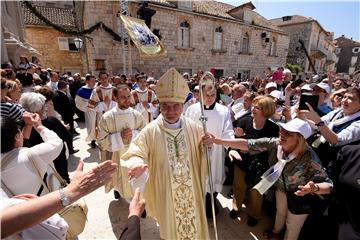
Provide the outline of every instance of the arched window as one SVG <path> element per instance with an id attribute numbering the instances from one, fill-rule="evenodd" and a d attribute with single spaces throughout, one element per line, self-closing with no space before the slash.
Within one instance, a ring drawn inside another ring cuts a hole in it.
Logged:
<path id="1" fill-rule="evenodd" d="M 178 38 L 178 43 L 179 47 L 185 48 L 189 48 L 190 46 L 190 24 L 185 20 L 184 22 L 180 23 Z"/>
<path id="2" fill-rule="evenodd" d="M 222 50 L 222 43 L 223 35 L 223 31 L 221 26 L 220 26 L 215 29 L 214 40 L 214 49 L 220 50 L 221 48 Z"/>
<path id="3" fill-rule="evenodd" d="M 245 53 L 245 54 L 249 53 L 249 34 L 247 33 L 245 33 L 242 39 L 242 42 L 241 53 Z"/>
<path id="4" fill-rule="evenodd" d="M 276 47 L 277 49 L 276 44 L 277 46 L 276 42 L 276 39 L 274 38 L 272 38 L 270 42 L 269 55 L 272 56 L 276 56 Z"/>

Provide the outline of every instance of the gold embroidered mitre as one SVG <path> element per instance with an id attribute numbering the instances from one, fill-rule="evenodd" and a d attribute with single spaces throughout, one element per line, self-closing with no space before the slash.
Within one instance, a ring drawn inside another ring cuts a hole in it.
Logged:
<path id="1" fill-rule="evenodd" d="M 182 76 L 175 68 L 171 68 L 162 76 L 161 77 L 158 81 L 155 88 L 156 94 L 160 102 L 175 102 L 184 103 L 187 96 L 189 92 L 189 89 L 187 84 Z"/>

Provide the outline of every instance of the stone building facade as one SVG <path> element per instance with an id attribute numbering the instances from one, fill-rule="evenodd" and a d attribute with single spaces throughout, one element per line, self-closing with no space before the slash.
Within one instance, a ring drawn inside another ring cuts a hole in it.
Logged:
<path id="1" fill-rule="evenodd" d="M 87 66 L 85 56 L 85 50 L 78 50 L 75 45 L 74 40 L 77 36 L 67 34 L 60 32 L 49 26 L 35 15 L 28 7 L 23 4 L 22 9 L 24 15 L 26 39 L 41 53 L 40 60 L 43 67 L 52 69 L 64 73 L 68 72 L 72 74 L 78 72 L 83 74 L 87 72 Z M 65 29 L 74 30 L 78 30 L 72 4 L 67 4 L 70 2 L 32 2 L 37 11 L 53 23 Z"/>
<path id="2" fill-rule="evenodd" d="M 245 80 L 258 74 L 262 77 L 264 69 L 270 66 L 274 68 L 285 65 L 289 42 L 289 37 L 282 30 L 271 23 L 254 11 L 255 7 L 250 2 L 237 7 L 227 4 L 214 1 L 171 1 L 157 0 L 148 2 L 147 8 L 157 11 L 151 18 L 151 30 L 159 32 L 168 55 L 154 59 L 140 58 L 138 51 L 133 45 L 129 47 L 131 54 L 125 51 L 127 69 L 132 69 L 132 73 L 139 72 L 154 72 L 157 78 L 172 66 L 180 71 L 194 74 L 199 69 L 207 70 L 214 69 L 217 76 L 230 76 L 234 75 Z M 115 40 L 104 31 L 96 31 L 91 34 L 91 41 L 86 40 L 88 62 L 90 71 L 96 72 L 104 68 L 113 73 L 123 73 L 123 52 L 122 44 Z M 119 19 L 116 15 L 119 10 L 119 2 L 98 2 L 90 1 L 83 4 L 83 21 L 85 29 L 101 21 L 115 31 L 119 29 Z M 136 17 L 139 9 L 139 2 L 129 2 L 129 15 Z"/>
<path id="3" fill-rule="evenodd" d="M 297 64 L 301 67 L 302 71 L 301 75 L 308 76 L 315 73 L 303 49 L 306 49 L 317 74 L 323 74 L 329 71 L 335 70 L 337 59 L 335 52 L 336 47 L 333 40 L 333 34 L 326 31 L 317 20 L 310 18 L 297 15 L 287 16 L 270 20 L 271 22 L 279 27 L 289 34 L 290 40 L 289 50 L 287 58 L 287 62 L 293 64 Z M 299 40 L 303 42 L 303 48 Z"/>
<path id="4" fill-rule="evenodd" d="M 24 31 L 24 20 L 20 2 L 14 1 L 1 1 L 1 63 L 10 61 L 16 66 L 19 64 L 21 56 L 31 57 L 32 56 L 39 56 L 39 52 L 29 43 L 25 39 L 26 34 Z"/>
<path id="5" fill-rule="evenodd" d="M 352 39 L 346 38 L 343 34 L 342 36 L 336 39 L 335 38 L 337 49 L 336 47 L 336 52 L 337 56 L 339 59 L 337 65 L 337 73 L 344 73 L 351 74 L 355 71 L 360 70 L 360 42 L 357 42 Z"/>

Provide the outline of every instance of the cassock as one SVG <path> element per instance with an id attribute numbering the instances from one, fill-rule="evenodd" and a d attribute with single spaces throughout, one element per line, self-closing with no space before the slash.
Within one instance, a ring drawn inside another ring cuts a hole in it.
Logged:
<path id="1" fill-rule="evenodd" d="M 119 166 L 117 172 L 113 174 L 113 180 L 105 185 L 105 192 L 109 192 L 113 188 L 119 192 L 123 197 L 127 198 L 132 197 L 132 190 L 130 185 L 128 182 L 128 169 L 120 166 L 120 156 L 128 149 L 130 142 L 123 141 L 121 135 L 121 131 L 126 128 L 132 129 L 133 139 L 145 125 L 145 121 L 140 113 L 132 108 L 130 108 L 123 110 L 115 106 L 115 107 L 103 114 L 99 123 L 98 143 L 101 151 L 101 162 L 110 159 Z"/>
<path id="2" fill-rule="evenodd" d="M 125 164 L 130 168 L 137 163 L 144 163 L 148 164 L 149 177 L 144 190 L 143 195 L 146 200 L 146 208 L 148 213 L 157 220 L 160 226 L 160 237 L 163 239 L 209 239 L 207 222 L 204 205 L 205 185 L 207 174 L 207 164 L 202 151 L 201 141 L 202 129 L 195 123 L 189 119 L 181 117 L 175 129 L 163 119 L 161 114 L 157 119 L 148 124 L 131 143 L 129 148 L 122 158 L 121 164 Z"/>
<path id="3" fill-rule="evenodd" d="M 142 114 L 146 122 L 146 124 L 152 121 L 158 109 L 157 108 L 157 99 L 156 95 L 153 90 L 147 89 L 143 91 L 138 88 L 137 88 L 131 92 L 135 102 L 135 104 L 134 108 Z M 147 102 L 148 104 L 148 108 L 145 108 L 142 103 L 143 102 Z"/>
<path id="4" fill-rule="evenodd" d="M 86 129 L 87 129 L 87 136 L 86 141 L 92 141 L 96 139 L 95 133 L 95 129 L 96 113 L 94 110 L 88 107 L 88 103 L 93 90 L 93 88 L 89 88 L 88 86 L 83 86 L 78 90 L 76 94 L 75 101 L 76 107 L 80 110 L 84 112 Z"/>
<path id="5" fill-rule="evenodd" d="M 234 139 L 234 133 L 232 125 L 231 116 L 228 107 L 222 105 L 217 103 L 215 103 L 208 108 L 204 108 L 204 114 L 208 119 L 206 123 L 207 130 L 208 132 L 225 139 Z M 225 160 L 225 153 L 223 145 L 213 145 L 213 146 L 210 152 L 210 157 L 212 173 L 213 187 L 214 192 L 221 192 L 225 178 L 225 168 L 224 164 Z M 185 116 L 192 119 L 199 124 L 203 123 L 199 120 L 201 115 L 200 103 L 197 103 L 190 106 L 186 111 Z M 207 192 L 210 192 L 209 184 L 207 184 L 206 189 Z"/>
<path id="6" fill-rule="evenodd" d="M 111 84 L 110 84 L 106 87 L 100 85 L 95 88 L 94 88 L 91 94 L 90 98 L 88 102 L 88 107 L 96 112 L 95 131 L 95 135 L 97 135 L 98 129 L 98 124 L 101 119 L 101 116 L 107 111 L 111 109 L 115 106 L 117 105 L 116 102 L 112 100 L 112 94 L 113 88 Z M 104 101 L 107 96 L 110 99 L 110 103 L 107 105 Z"/>

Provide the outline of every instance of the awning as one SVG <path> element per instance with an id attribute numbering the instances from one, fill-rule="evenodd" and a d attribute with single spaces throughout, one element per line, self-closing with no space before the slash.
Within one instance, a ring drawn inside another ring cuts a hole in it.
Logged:
<path id="1" fill-rule="evenodd" d="M 41 56 L 41 54 L 27 42 L 23 42 L 17 39 L 12 33 L 7 32 L 5 33 L 4 34 L 4 42 L 6 49 L 7 47 L 8 52 L 13 52 L 17 51 L 19 54 L 24 55 L 28 54 L 33 55 Z"/>
<path id="2" fill-rule="evenodd" d="M 121 15 L 121 19 L 123 22 L 125 28 L 131 39 L 139 50 L 140 54 L 140 57 L 159 57 L 167 53 L 164 46 L 161 42 L 156 35 L 155 36 L 147 26 L 143 20 L 136 18 Z"/>

